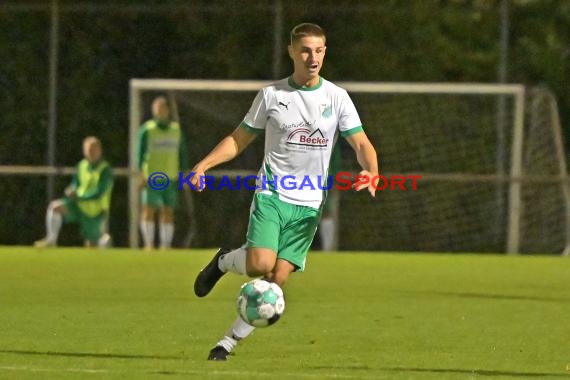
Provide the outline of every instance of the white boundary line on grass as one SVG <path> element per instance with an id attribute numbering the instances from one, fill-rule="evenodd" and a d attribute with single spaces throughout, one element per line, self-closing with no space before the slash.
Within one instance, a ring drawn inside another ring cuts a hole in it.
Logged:
<path id="1" fill-rule="evenodd" d="M 75 368 L 46 368 L 23 366 L 0 366 L 0 371 L 13 371 L 36 372 L 50 372 L 54 373 L 61 372 L 78 373 L 101 374 L 111 374 L 142 373 L 145 375 L 158 375 L 162 374 L 183 375 L 211 375 L 244 376 L 250 377 L 255 376 L 266 376 L 269 378 L 273 377 L 275 373 L 260 371 L 238 371 L 232 370 L 228 371 L 220 370 L 209 370 L 205 368 L 202 370 L 162 370 L 158 369 L 154 370 L 135 370 L 131 371 L 121 370 L 99 369 Z M 379 379 L 378 374 L 368 376 L 362 373 L 353 375 L 343 374 L 333 374 L 327 373 L 325 378 L 350 379 Z M 279 377 L 315 378 L 323 378 L 323 373 L 290 373 L 279 372 Z M 338 370 L 342 368 L 332 368 L 329 370 Z"/>
<path id="2" fill-rule="evenodd" d="M 93 369 L 71 368 L 64 368 L 60 369 L 50 368 L 36 368 L 24 366 L 0 366 L 0 370 L 15 371 L 41 372 L 67 372 L 90 373 L 111 373 L 113 372 L 105 369 Z"/>

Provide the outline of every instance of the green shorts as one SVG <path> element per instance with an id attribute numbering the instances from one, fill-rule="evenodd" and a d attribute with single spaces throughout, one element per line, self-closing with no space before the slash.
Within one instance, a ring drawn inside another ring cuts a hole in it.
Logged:
<path id="1" fill-rule="evenodd" d="M 106 215 L 104 212 L 95 217 L 91 217 L 82 212 L 76 201 L 70 198 L 63 198 L 62 201 L 68 213 L 64 217 L 64 223 L 77 223 L 79 224 L 81 236 L 85 239 L 96 243 L 104 232 Z"/>
<path id="2" fill-rule="evenodd" d="M 177 203 L 178 191 L 178 181 L 171 181 L 169 185 L 163 190 L 156 190 L 146 187 L 142 190 L 141 195 L 141 201 L 143 205 L 147 205 L 156 208 L 166 207 L 175 208 Z"/>
<path id="3" fill-rule="evenodd" d="M 306 257 L 313 240 L 320 218 L 320 210 L 311 207 L 295 205 L 280 200 L 277 194 L 271 195 L 256 193 L 253 200 L 247 235 L 247 247 L 268 248 L 274 250 L 277 254 L 278 259 L 283 259 L 294 265 L 298 271 L 303 271 L 305 267 Z"/>

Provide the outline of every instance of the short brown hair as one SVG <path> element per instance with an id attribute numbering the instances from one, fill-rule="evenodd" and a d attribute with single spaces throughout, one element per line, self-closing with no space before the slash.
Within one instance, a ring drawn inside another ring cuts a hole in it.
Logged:
<path id="1" fill-rule="evenodd" d="M 90 144 L 88 145 L 92 144 L 99 145 L 97 146 L 102 147 L 102 143 L 101 142 L 97 137 L 93 136 L 88 136 L 83 140 L 83 144 L 85 145 Z"/>
<path id="2" fill-rule="evenodd" d="M 304 37 L 311 36 L 318 37 L 322 38 L 324 43 L 326 43 L 326 39 L 325 32 L 319 25 L 311 23 L 302 23 L 292 28 L 290 35 L 290 40 L 291 46 L 295 42 L 299 40 Z"/>
<path id="3" fill-rule="evenodd" d="M 153 104 L 156 103 L 161 103 L 169 107 L 169 103 L 166 97 L 167 96 L 161 95 L 153 99 Z"/>

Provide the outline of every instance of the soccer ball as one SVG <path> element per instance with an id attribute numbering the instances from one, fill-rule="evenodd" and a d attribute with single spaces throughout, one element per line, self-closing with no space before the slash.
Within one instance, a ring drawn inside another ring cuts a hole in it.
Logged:
<path id="1" fill-rule="evenodd" d="M 280 317 L 284 311 L 285 307 L 285 302 L 282 289 L 276 284 L 260 279 L 254 279 L 242 285 L 237 300 L 237 311 L 241 318 L 247 323 L 256 327 L 265 327 L 274 324 Z"/>

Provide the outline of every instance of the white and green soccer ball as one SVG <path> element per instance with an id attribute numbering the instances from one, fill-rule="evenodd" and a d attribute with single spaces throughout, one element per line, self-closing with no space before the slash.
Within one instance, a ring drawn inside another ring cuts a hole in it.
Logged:
<path id="1" fill-rule="evenodd" d="M 276 284 L 260 279 L 254 279 L 242 285 L 237 301 L 237 311 L 241 318 L 247 323 L 256 327 L 264 327 L 269 326 L 277 322 L 284 311 L 285 307 L 284 295 L 282 289 Z"/>

